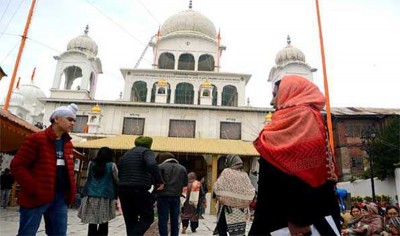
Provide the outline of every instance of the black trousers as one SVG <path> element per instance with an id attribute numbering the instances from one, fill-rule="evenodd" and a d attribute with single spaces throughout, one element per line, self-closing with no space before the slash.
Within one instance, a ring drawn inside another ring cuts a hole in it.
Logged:
<path id="1" fill-rule="evenodd" d="M 321 186 L 313 188 L 300 179 L 294 176 L 286 174 L 271 164 L 261 157 L 259 162 L 260 166 L 258 185 L 258 189 L 257 202 L 255 210 L 253 223 L 249 235 L 268 235 L 272 232 L 288 226 L 288 221 L 299 226 L 307 226 L 313 224 L 321 235 L 327 236 L 336 235 L 324 216 L 332 216 L 338 231 L 340 232 L 340 213 L 338 200 L 335 194 L 335 183 L 329 181 Z"/>
<path id="2" fill-rule="evenodd" d="M 191 232 L 192 231 L 196 231 L 197 227 L 198 229 L 199 223 L 198 221 L 194 222 L 189 220 L 190 219 L 184 219 L 186 220 L 182 220 L 182 224 L 184 228 L 187 228 L 189 225 L 189 221 L 190 223 Z"/>
<path id="3" fill-rule="evenodd" d="M 154 220 L 153 202 L 150 194 L 147 190 L 141 189 L 134 189 L 127 187 L 119 187 L 119 196 L 120 200 L 126 227 L 126 231 L 128 236 L 135 235 L 135 236 L 142 235 L 146 232 L 153 222 Z"/>
<path id="4" fill-rule="evenodd" d="M 88 236 L 107 236 L 108 234 L 108 222 L 101 224 L 89 224 L 88 229 Z"/>

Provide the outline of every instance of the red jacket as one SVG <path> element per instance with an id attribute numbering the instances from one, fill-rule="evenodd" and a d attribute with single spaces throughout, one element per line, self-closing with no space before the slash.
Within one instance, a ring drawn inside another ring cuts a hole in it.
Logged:
<path id="1" fill-rule="evenodd" d="M 55 195 L 56 173 L 56 143 L 55 145 L 56 136 L 51 126 L 43 131 L 29 135 L 25 139 L 11 163 L 11 172 L 15 179 L 21 185 L 21 190 L 18 196 L 18 202 L 22 207 L 29 208 L 37 207 L 48 203 L 54 200 Z M 75 200 L 76 188 L 74 173 L 73 147 L 71 141 L 71 137 L 65 132 L 62 136 L 64 143 L 64 157 L 69 178 L 70 188 L 65 193 L 67 204 L 71 204 Z"/>

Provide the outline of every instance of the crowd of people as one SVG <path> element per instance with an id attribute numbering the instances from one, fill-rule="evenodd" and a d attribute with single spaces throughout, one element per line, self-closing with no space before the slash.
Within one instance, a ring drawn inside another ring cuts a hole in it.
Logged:
<path id="1" fill-rule="evenodd" d="M 295 236 L 318 235 L 399 235 L 400 221 L 397 208 L 387 208 L 385 219 L 379 215 L 378 207 L 372 203 L 353 208 L 351 213 L 354 218 L 342 225 L 338 201 L 335 190 L 338 179 L 338 172 L 328 139 L 325 123 L 321 112 L 325 104 L 325 98 L 317 86 L 305 78 L 297 75 L 285 75 L 273 84 L 273 97 L 271 104 L 276 110 L 272 117 L 272 122 L 266 124 L 254 142 L 254 146 L 260 155 L 257 200 L 254 199 L 256 193 L 247 173 L 243 171 L 243 163 L 239 155 L 229 155 L 225 157 L 225 167 L 213 186 L 213 196 L 218 204 L 217 223 L 214 235 L 245 235 L 246 223 L 246 212 L 250 204 L 254 210 L 254 218 L 249 235 L 288 235 Z M 185 234 L 190 229 L 192 233 L 196 232 L 205 207 L 205 195 L 208 191 L 204 176 L 199 177 L 193 172 L 187 173 L 187 169 L 179 163 L 172 153 L 159 153 L 157 157 L 151 149 L 152 137 L 141 136 L 135 139 L 134 147 L 123 155 L 115 165 L 113 161 L 113 151 L 107 147 L 100 148 L 96 157 L 88 165 L 88 177 L 83 190 L 84 196 L 77 215 L 83 222 L 88 224 L 88 235 L 108 235 L 108 222 L 115 217 L 117 197 L 119 198 L 127 235 L 144 235 L 154 220 L 154 205 L 157 205 L 159 234 L 163 236 Z M 44 215 L 46 235 L 67 235 L 67 206 L 73 203 L 76 193 L 73 165 L 73 149 L 69 133 L 73 128 L 78 108 L 75 104 L 56 108 L 50 116 L 51 126 L 40 132 L 29 135 L 23 143 L 11 163 L 11 172 L 21 187 L 18 197 L 20 208 L 20 221 L 18 235 L 35 235 Z"/>
<path id="2" fill-rule="evenodd" d="M 370 202 L 372 203 L 364 203 L 357 205 L 352 206 L 349 213 L 351 217 L 349 220 L 346 216 L 342 217 L 344 218 L 342 226 L 342 236 L 353 236 L 357 235 L 362 236 L 395 236 L 400 235 L 400 224 L 399 209 L 395 206 L 388 206 L 384 209 L 380 208 L 377 204 Z"/>

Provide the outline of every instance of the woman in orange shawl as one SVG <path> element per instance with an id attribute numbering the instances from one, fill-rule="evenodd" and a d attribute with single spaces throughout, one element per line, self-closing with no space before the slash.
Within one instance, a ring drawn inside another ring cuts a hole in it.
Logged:
<path id="1" fill-rule="evenodd" d="M 259 189 L 253 224 L 249 235 L 269 235 L 273 232 L 287 227 L 292 235 L 306 235 L 310 233 L 310 225 L 314 225 L 321 235 L 337 235 L 340 227 L 339 219 L 340 215 L 337 199 L 335 195 L 335 182 L 337 178 L 336 167 L 326 140 L 327 136 L 324 120 L 320 112 L 325 105 L 325 98 L 316 85 L 305 78 L 295 75 L 286 75 L 275 85 L 272 103 L 276 110 L 272 117 L 272 122 L 266 125 L 260 133 L 254 144 L 261 156 L 260 160 Z M 331 221 L 326 220 L 325 216 L 332 216 Z"/>

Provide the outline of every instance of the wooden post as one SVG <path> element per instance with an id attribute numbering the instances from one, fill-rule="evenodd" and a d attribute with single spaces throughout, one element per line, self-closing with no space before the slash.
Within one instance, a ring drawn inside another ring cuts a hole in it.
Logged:
<path id="1" fill-rule="evenodd" d="M 216 210 L 216 201 L 213 197 L 212 199 L 213 192 L 213 188 L 214 184 L 215 183 L 217 179 L 218 163 L 218 155 L 214 154 L 212 156 L 212 164 L 211 177 L 212 181 L 211 186 L 211 192 L 210 209 L 210 214 L 212 215 L 216 215 L 217 211 Z"/>
<path id="2" fill-rule="evenodd" d="M 329 137 L 329 141 L 332 153 L 334 156 L 335 149 L 333 135 L 333 131 L 331 113 L 330 100 L 328 82 L 326 64 L 325 56 L 324 45 L 323 37 L 321 20 L 319 8 L 319 2 L 320 1 L 316 0 L 316 8 L 318 24 L 319 33 L 320 45 L 321 56 L 323 69 L 324 84 L 324 88 L 326 103 L 327 124 Z"/>

